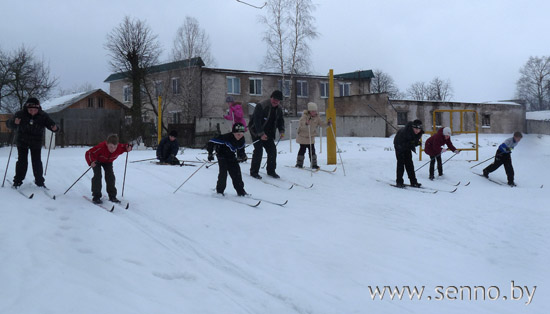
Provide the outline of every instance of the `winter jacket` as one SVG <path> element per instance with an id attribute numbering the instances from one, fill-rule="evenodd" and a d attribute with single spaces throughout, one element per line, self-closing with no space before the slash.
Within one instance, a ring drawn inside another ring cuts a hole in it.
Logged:
<path id="1" fill-rule="evenodd" d="M 452 143 L 450 137 L 447 140 L 443 134 L 443 128 L 440 128 L 437 133 L 431 136 L 425 143 L 425 147 L 424 149 L 427 154 L 432 157 L 440 155 L 442 151 L 442 146 L 445 145 L 453 152 L 457 151 Z"/>
<path id="2" fill-rule="evenodd" d="M 515 146 L 519 143 L 515 141 L 513 137 L 506 139 L 498 148 L 498 153 L 503 154 L 510 154 L 515 147 Z"/>
<path id="3" fill-rule="evenodd" d="M 23 109 L 15 113 L 13 117 L 6 122 L 7 127 L 11 129 L 17 129 L 17 144 L 41 145 L 43 140 L 44 132 L 44 128 L 47 128 L 51 131 L 52 127 L 56 125 L 54 121 L 50 118 L 48 114 L 40 109 L 37 114 L 33 116 L 28 113 L 26 104 Z M 21 119 L 20 124 L 16 126 L 15 121 L 16 118 Z M 58 127 L 57 130 L 52 132 L 56 132 L 60 129 Z"/>
<path id="4" fill-rule="evenodd" d="M 169 137 L 164 137 L 161 141 L 158 146 L 156 152 L 157 157 L 162 160 L 168 159 L 169 156 L 172 155 L 175 157 L 178 154 L 179 146 L 177 139 L 173 141 L 170 141 Z"/>
<path id="5" fill-rule="evenodd" d="M 92 162 L 107 163 L 111 163 L 120 155 L 128 151 L 127 150 L 128 144 L 123 144 L 119 143 L 115 151 L 112 153 L 109 152 L 106 141 L 104 141 L 90 149 L 85 153 L 85 158 L 89 166 L 90 166 Z"/>
<path id="6" fill-rule="evenodd" d="M 408 122 L 405 127 L 399 129 L 394 139 L 394 147 L 397 154 L 405 152 L 409 150 L 416 153 L 416 146 L 420 145 L 420 139 L 424 133 L 423 129 L 417 134 L 415 134 L 412 126 L 413 122 Z"/>
<path id="7" fill-rule="evenodd" d="M 283 134 L 285 130 L 284 124 L 283 113 L 281 106 L 273 107 L 271 103 L 271 99 L 267 99 L 257 104 L 256 106 L 249 124 L 249 129 L 251 134 L 253 138 L 258 138 L 266 134 L 269 138 L 274 139 L 275 135 L 276 129 L 278 129 L 280 134 Z"/>
<path id="8" fill-rule="evenodd" d="M 296 142 L 299 144 L 315 144 L 315 138 L 318 134 L 317 131 L 319 126 L 324 127 L 324 128 L 328 127 L 328 122 L 320 119 L 319 115 L 312 117 L 307 109 L 305 110 L 302 116 L 299 121 L 297 132 Z M 308 124 L 305 123 L 309 123 L 309 129 Z"/>
<path id="9" fill-rule="evenodd" d="M 215 149 L 218 160 L 223 159 L 230 161 L 245 160 L 246 156 L 244 148 L 245 148 L 245 140 L 243 136 L 240 140 L 236 139 L 233 133 L 225 133 L 213 138 L 208 142 L 207 150 L 210 156 Z"/>
<path id="10" fill-rule="evenodd" d="M 228 120 L 233 121 L 233 124 L 238 123 L 240 123 L 244 125 L 245 129 L 246 132 L 247 128 L 247 124 L 244 118 L 244 113 L 241 105 L 236 103 L 232 103 L 232 105 L 230 106 L 228 114 L 223 117 Z"/>

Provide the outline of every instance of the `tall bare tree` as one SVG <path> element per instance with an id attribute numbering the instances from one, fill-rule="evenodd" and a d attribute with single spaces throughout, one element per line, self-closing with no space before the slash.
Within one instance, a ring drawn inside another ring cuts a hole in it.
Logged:
<path id="1" fill-rule="evenodd" d="M 379 69 L 373 70 L 374 76 L 371 80 L 371 91 L 374 93 L 387 93 L 390 98 L 394 99 L 401 98 L 402 95 L 395 83 L 392 77 L 388 74 Z"/>
<path id="2" fill-rule="evenodd" d="M 64 89 L 60 87 L 57 91 L 57 97 L 59 97 L 72 94 L 79 93 L 87 92 L 95 89 L 95 88 L 91 83 L 87 82 L 84 83 L 79 85 L 75 85 L 69 88 Z"/>
<path id="3" fill-rule="evenodd" d="M 450 100 L 453 95 L 453 90 L 449 80 L 445 81 L 438 77 L 436 77 L 429 82 L 428 91 L 428 100 L 445 101 Z"/>
<path id="4" fill-rule="evenodd" d="M 412 84 L 407 90 L 407 96 L 411 99 L 419 101 L 423 101 L 428 99 L 428 86 L 423 82 L 418 81 Z"/>
<path id="5" fill-rule="evenodd" d="M 529 110 L 545 110 L 550 109 L 550 56 L 535 57 L 531 56 L 525 64 L 520 70 L 520 77 L 516 84 L 516 97 L 526 100 Z"/>
<path id="6" fill-rule="evenodd" d="M 135 140 L 145 136 L 142 118 L 143 113 L 142 109 L 141 88 L 143 82 L 149 68 L 157 63 L 161 50 L 157 35 L 153 34 L 151 28 L 143 21 L 126 16 L 121 23 L 110 32 L 107 36 L 107 40 L 105 47 L 108 51 L 111 58 L 109 62 L 112 71 L 119 73 L 123 73 L 131 84 L 132 88 L 132 107 L 131 109 L 132 121 L 130 137 Z"/>

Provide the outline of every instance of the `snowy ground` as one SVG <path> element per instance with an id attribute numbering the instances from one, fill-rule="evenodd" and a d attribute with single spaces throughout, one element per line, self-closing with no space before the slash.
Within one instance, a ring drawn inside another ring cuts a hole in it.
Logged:
<path id="1" fill-rule="evenodd" d="M 212 197 L 218 166 L 201 170 L 174 195 L 173 191 L 198 167 L 158 166 L 149 162 L 129 163 L 124 197 L 132 202 L 128 211 L 118 207 L 110 214 L 81 197 L 90 194 L 90 172 L 64 196 L 53 201 L 37 190 L 34 199 L 28 201 L 10 188 L 0 189 L 0 313 L 310 313 L 550 313 L 550 278 L 548 266 L 550 260 L 548 194 L 550 186 L 550 136 L 527 135 L 512 154 L 518 188 L 497 185 L 471 172 L 473 152 L 463 152 L 444 165 L 445 179 L 428 180 L 427 166 L 418 172 L 420 183 L 449 191 L 452 183 L 462 182 L 456 193 L 428 194 L 394 188 L 378 180 L 394 182 L 395 160 L 391 138 L 338 138 L 346 171 L 345 177 L 339 164 L 336 174 L 309 172 L 286 167 L 295 163 L 296 144 L 290 154 L 288 141 L 280 141 L 277 170 L 282 178 L 302 184 L 314 184 L 313 189 L 295 188 L 286 190 L 261 183 L 245 175 L 245 189 L 254 196 L 280 201 L 289 200 L 285 208 L 265 203 L 255 208 Z M 84 159 L 85 148 L 59 148 L 51 151 L 46 183 L 55 194 L 62 194 L 87 168 Z M 426 286 L 422 300 L 371 298 L 370 287 L 377 286 Z M 460 300 L 460 293 L 454 293 L 452 286 L 483 286 L 493 294 L 477 300 Z M 487 159 L 508 135 L 481 135 L 480 161 Z M 518 286 L 537 287 L 529 306 L 525 289 L 521 300 L 511 300 L 511 281 Z M 125 155 L 114 162 L 120 197 Z M 130 152 L 129 161 L 154 157 L 154 153 L 150 150 Z M 186 149 L 182 159 L 205 158 L 204 151 Z M 466 146 L 474 138 L 465 136 L 454 136 L 456 147 Z M 3 173 L 10 148 L 0 148 L 0 166 Z M 502 167 L 491 178 L 505 182 L 505 174 Z M 12 155 L 7 178 L 13 178 L 15 159 Z M 438 300 L 449 286 L 448 296 L 457 300 Z M 324 151 L 319 157 L 322 167 L 327 163 Z M 496 286 L 501 290 L 497 301 L 488 300 L 496 295 Z M 25 184 L 30 185 L 32 174 L 30 169 Z M 244 164 L 241 171 L 248 174 L 249 164 Z M 227 193 L 235 194 L 229 180 Z M 416 168 L 425 163 L 415 158 Z M 444 160 L 452 156 L 449 151 L 442 156 Z M 472 169 L 478 173 L 487 164 Z M 442 285 L 441 294 L 433 290 Z"/>

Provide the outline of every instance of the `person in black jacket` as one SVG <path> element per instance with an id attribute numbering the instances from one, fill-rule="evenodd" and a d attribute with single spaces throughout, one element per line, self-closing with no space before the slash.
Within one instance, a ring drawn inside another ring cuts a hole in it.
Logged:
<path id="1" fill-rule="evenodd" d="M 179 144 L 177 140 L 177 131 L 172 130 L 167 137 L 163 138 L 160 142 L 157 148 L 156 152 L 157 158 L 161 164 L 179 165 L 180 163 L 176 156 L 178 152 L 179 148 Z"/>
<path id="2" fill-rule="evenodd" d="M 422 129 L 422 123 L 419 119 L 412 122 L 408 122 L 405 127 L 401 128 L 397 133 L 394 139 L 394 146 L 397 160 L 396 181 L 396 185 L 399 187 L 404 187 L 403 175 L 405 168 L 412 187 L 420 187 L 421 185 L 417 180 L 415 175 L 414 166 L 412 158 L 412 152 L 416 152 L 416 146 L 420 145 L 420 140 L 424 132 Z"/>
<path id="3" fill-rule="evenodd" d="M 16 130 L 17 138 L 18 160 L 16 163 L 16 169 L 15 176 L 13 180 L 13 187 L 18 188 L 22 183 L 26 175 L 28 167 L 28 154 L 30 149 L 32 166 L 36 185 L 40 187 L 44 187 L 43 167 L 41 159 L 41 151 L 43 142 L 44 128 L 47 128 L 53 132 L 57 132 L 58 128 L 54 121 L 50 118 L 48 114 L 41 110 L 40 102 L 37 98 L 31 97 L 26 102 L 22 110 L 18 111 L 12 118 L 7 121 L 8 128 Z"/>
<path id="4" fill-rule="evenodd" d="M 257 179 L 261 179 L 259 172 L 261 162 L 263 154 L 264 147 L 267 154 L 267 174 L 272 177 L 276 178 L 280 178 L 276 171 L 276 160 L 277 154 L 276 145 L 274 141 L 276 130 L 279 129 L 279 138 L 283 138 L 285 129 L 284 126 L 283 112 L 279 104 L 283 99 L 283 95 L 281 91 L 275 90 L 271 95 L 269 99 L 263 101 L 256 105 L 252 116 L 248 126 L 253 142 L 255 142 L 250 171 L 250 175 Z"/>
<path id="5" fill-rule="evenodd" d="M 239 162 L 243 162 L 247 160 L 244 148 L 245 148 L 245 141 L 244 137 L 245 127 L 242 123 L 235 123 L 232 128 L 232 132 L 220 135 L 210 140 L 207 147 L 209 162 L 214 160 L 213 151 L 215 149 L 219 167 L 219 173 L 216 188 L 217 193 L 224 195 L 223 194 L 226 187 L 227 173 L 231 176 L 234 188 L 237 192 L 238 196 L 243 196 L 247 195 L 242 178 Z"/>

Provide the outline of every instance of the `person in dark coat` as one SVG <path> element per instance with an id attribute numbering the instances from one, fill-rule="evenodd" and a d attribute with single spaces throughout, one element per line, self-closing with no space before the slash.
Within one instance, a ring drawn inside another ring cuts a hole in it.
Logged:
<path id="1" fill-rule="evenodd" d="M 405 170 L 406 171 L 412 187 L 420 187 L 421 185 L 417 180 L 415 175 L 414 166 L 412 158 L 412 152 L 416 152 L 416 146 L 420 145 L 420 140 L 424 132 L 422 129 L 422 123 L 419 119 L 412 122 L 408 122 L 405 127 L 401 128 L 397 133 L 394 139 L 394 146 L 397 160 L 396 181 L 396 185 L 399 187 L 404 187 L 403 175 Z"/>
<path id="2" fill-rule="evenodd" d="M 498 169 L 502 165 L 504 165 L 508 181 L 508 185 L 515 187 L 516 185 L 514 181 L 514 170 L 512 164 L 511 155 L 512 151 L 515 147 L 521 140 L 523 136 L 521 132 L 518 131 L 513 134 L 513 137 L 506 139 L 498 148 L 495 154 L 494 162 L 483 170 L 483 176 L 489 179 L 489 174 L 494 171 Z"/>
<path id="3" fill-rule="evenodd" d="M 116 203 L 120 203 L 116 196 L 117 192 L 115 185 L 116 180 L 113 169 L 113 162 L 118 156 L 126 152 L 130 152 L 132 149 L 132 145 L 119 143 L 119 138 L 115 133 L 108 136 L 107 140 L 99 144 L 88 150 L 85 154 L 85 159 L 89 166 L 93 168 L 94 175 L 91 182 L 91 188 L 93 197 L 92 201 L 97 204 L 101 204 L 102 190 L 102 174 L 101 169 L 103 168 L 105 172 L 105 181 L 107 186 L 106 188 L 110 201 Z"/>
<path id="4" fill-rule="evenodd" d="M 456 153 L 460 153 L 460 151 L 455 148 L 451 141 L 451 127 L 440 128 L 440 129 L 426 141 L 424 150 L 430 157 L 429 179 L 434 181 L 435 163 L 437 160 L 438 175 L 441 176 L 443 175 L 443 170 L 442 165 L 441 154 L 449 150 Z M 441 147 L 444 145 L 447 145 L 447 149 Z"/>
<path id="5" fill-rule="evenodd" d="M 17 141 L 18 159 L 16 163 L 16 169 L 15 176 L 13 180 L 13 187 L 18 188 L 22 183 L 25 178 L 28 167 L 28 154 L 30 149 L 32 166 L 36 185 L 40 187 L 44 187 L 43 167 L 41 159 L 41 152 L 44 134 L 44 129 L 46 128 L 53 132 L 57 132 L 59 129 L 55 122 L 50 118 L 48 114 L 42 111 L 38 98 L 30 97 L 26 102 L 22 110 L 16 112 L 14 116 L 6 122 L 8 128 L 16 130 Z"/>
<path id="6" fill-rule="evenodd" d="M 251 119 L 248 126 L 254 144 L 254 148 L 250 171 L 250 175 L 257 179 L 261 179 L 259 171 L 263 154 L 263 149 L 265 149 L 267 154 L 267 174 L 272 177 L 276 178 L 280 178 L 276 171 L 276 162 L 277 154 L 276 145 L 274 141 L 277 128 L 279 132 L 279 138 L 283 138 L 285 130 L 283 114 L 280 103 L 283 99 L 283 95 L 281 91 L 275 90 L 271 95 L 269 99 L 263 101 L 257 104 L 255 108 Z"/>
<path id="7" fill-rule="evenodd" d="M 177 140 L 177 131 L 172 130 L 167 137 L 163 138 L 160 142 L 157 148 L 156 152 L 157 158 L 161 164 L 179 165 L 180 163 L 176 156 L 178 152 L 179 148 L 179 144 Z"/>
<path id="8" fill-rule="evenodd" d="M 219 173 L 216 188 L 216 192 L 223 195 L 226 187 L 227 176 L 228 172 L 232 180 L 233 186 L 237 192 L 238 196 L 243 196 L 248 195 L 244 189 L 244 184 L 239 163 L 248 160 L 244 150 L 245 146 L 245 141 L 244 137 L 245 127 L 242 123 L 235 123 L 232 128 L 232 132 L 220 135 L 210 140 L 207 147 L 209 162 L 214 160 L 213 152 L 215 150 L 218 161 L 219 169 Z"/>

